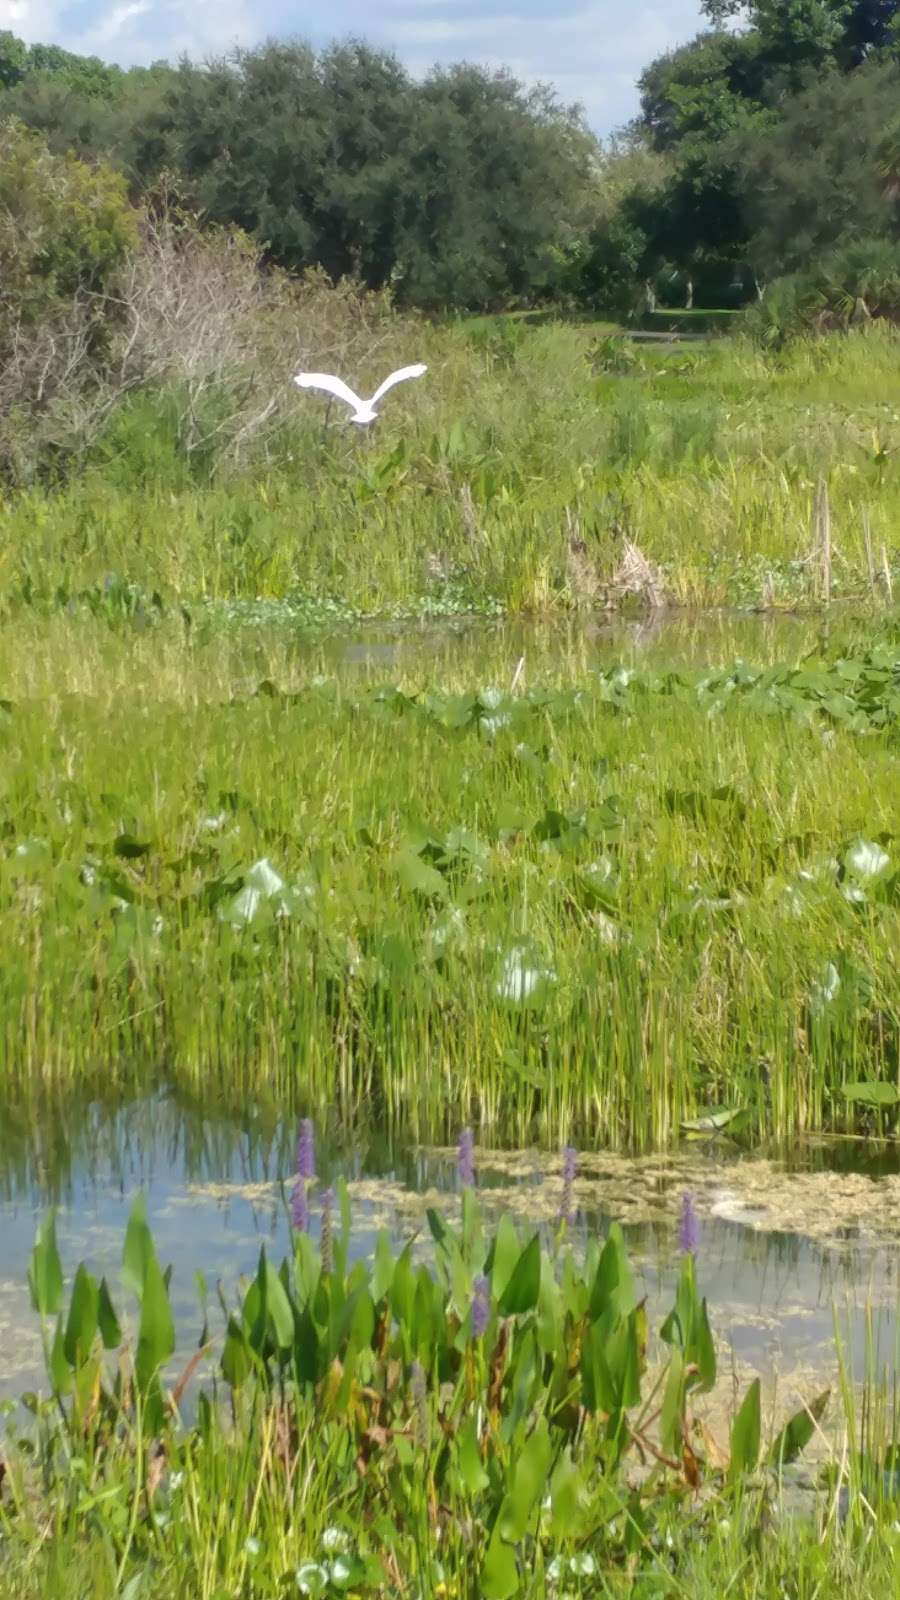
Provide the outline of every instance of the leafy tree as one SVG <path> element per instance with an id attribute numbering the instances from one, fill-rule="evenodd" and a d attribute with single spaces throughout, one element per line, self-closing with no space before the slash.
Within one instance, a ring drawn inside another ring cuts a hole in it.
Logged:
<path id="1" fill-rule="evenodd" d="M 13 121 L 0 126 L 0 340 L 16 323 L 37 321 L 56 302 L 72 297 L 79 289 L 99 289 L 136 241 L 136 227 L 122 178 L 106 166 L 89 167 L 72 155 L 55 157 L 38 134 Z"/>
<path id="2" fill-rule="evenodd" d="M 900 87 L 900 64 L 876 61 L 848 75 L 827 74 L 784 103 L 780 122 L 762 132 L 754 127 L 735 137 L 724 155 L 735 164 L 742 208 L 751 232 L 750 253 L 759 271 L 767 276 L 805 268 L 843 239 L 898 236 L 897 202 L 888 192 L 875 155 L 896 112 Z"/>
<path id="3" fill-rule="evenodd" d="M 900 42 L 900 0 L 702 0 L 702 10 L 718 27 L 731 18 L 743 18 L 758 35 L 765 49 L 785 64 L 819 67 L 829 55 L 845 70 L 858 66 L 874 52 L 897 47 Z"/>
<path id="4" fill-rule="evenodd" d="M 0 87 L 11 88 L 25 76 L 28 64 L 28 50 L 25 44 L 8 30 L 2 30 L 0 34 Z"/>

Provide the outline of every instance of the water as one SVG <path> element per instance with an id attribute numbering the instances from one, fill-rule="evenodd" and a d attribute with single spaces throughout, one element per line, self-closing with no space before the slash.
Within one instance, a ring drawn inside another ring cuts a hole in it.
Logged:
<path id="1" fill-rule="evenodd" d="M 884 1356 L 892 1355 L 900 1296 L 900 1215 L 886 1186 L 899 1182 L 896 1151 L 879 1147 L 875 1176 L 855 1178 L 855 1214 L 848 1220 L 839 1197 L 847 1194 L 847 1148 L 818 1145 L 783 1162 L 764 1162 L 721 1148 L 636 1162 L 620 1157 L 582 1155 L 579 1166 L 577 1239 L 606 1228 L 612 1216 L 622 1219 L 631 1257 L 654 1323 L 668 1307 L 678 1270 L 676 1216 L 684 1187 L 695 1191 L 703 1221 L 696 1272 L 709 1304 L 723 1371 L 759 1372 L 769 1384 L 803 1398 L 835 1378 L 834 1308 L 861 1356 L 864 1306 L 875 1306 Z M 25 1274 L 36 1225 L 50 1202 L 59 1206 L 58 1234 L 68 1278 L 80 1258 L 108 1278 L 118 1305 L 127 1310 L 127 1295 L 117 1286 L 126 1218 L 136 1191 L 144 1191 L 161 1262 L 173 1266 L 172 1295 L 180 1348 L 173 1369 L 195 1349 L 203 1325 L 194 1275 L 201 1268 L 210 1286 L 212 1336 L 221 1326 L 216 1284 L 230 1303 L 256 1266 L 261 1244 L 277 1262 L 288 1246 L 286 1195 L 293 1160 L 294 1128 L 252 1111 L 240 1122 L 169 1097 L 154 1096 L 117 1108 L 88 1103 L 62 1125 L 51 1117 L 37 1129 L 5 1117 L 0 1137 L 0 1400 L 45 1386 L 37 1321 L 29 1305 Z M 320 1140 L 319 1169 L 323 1182 L 344 1174 L 352 1193 L 354 1254 L 372 1252 L 377 1227 L 386 1225 L 397 1240 L 423 1228 L 421 1195 L 452 1210 L 456 1203 L 453 1153 L 391 1147 L 381 1135 L 361 1133 Z M 558 1162 L 532 1153 L 479 1155 L 479 1180 L 486 1205 L 512 1208 L 521 1226 L 544 1225 L 550 1233 L 559 1201 Z M 800 1226 L 762 1210 L 780 1183 L 791 1185 Z M 832 1224 L 823 1218 L 822 1186 L 834 1182 L 839 1200 Z"/>

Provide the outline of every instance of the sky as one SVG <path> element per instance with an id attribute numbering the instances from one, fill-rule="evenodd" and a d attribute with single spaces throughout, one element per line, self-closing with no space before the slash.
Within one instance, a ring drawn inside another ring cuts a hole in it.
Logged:
<path id="1" fill-rule="evenodd" d="M 300 37 L 318 45 L 353 35 L 394 50 L 414 74 L 421 75 L 433 64 L 464 60 L 509 67 L 520 80 L 551 82 L 565 102 L 581 102 L 594 129 L 602 136 L 623 125 L 637 111 L 636 79 L 644 65 L 666 49 L 692 38 L 702 25 L 699 0 L 328 0 L 185 0 L 0 0 L 0 30 L 9 29 L 28 42 L 52 43 L 124 65 L 143 64 L 162 58 L 175 61 L 185 53 L 198 60 L 236 45 L 254 45 L 270 37 Z"/>

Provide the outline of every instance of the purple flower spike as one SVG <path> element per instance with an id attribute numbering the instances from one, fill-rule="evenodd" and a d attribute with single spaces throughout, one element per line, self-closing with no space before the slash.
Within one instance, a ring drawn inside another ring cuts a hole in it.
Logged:
<path id="1" fill-rule="evenodd" d="M 335 1194 L 333 1189 L 329 1187 L 324 1190 L 321 1195 L 322 1215 L 321 1222 L 320 1249 L 322 1272 L 330 1274 L 334 1269 L 333 1226 L 333 1219 L 332 1214 L 335 1201 Z"/>
<path id="2" fill-rule="evenodd" d="M 291 1219 L 293 1227 L 297 1232 L 307 1233 L 309 1228 L 309 1208 L 306 1182 L 302 1179 L 298 1179 L 293 1188 L 291 1199 Z"/>
<path id="3" fill-rule="evenodd" d="M 575 1219 L 575 1213 L 573 1187 L 576 1174 L 578 1153 L 574 1147 L 566 1146 L 563 1151 L 563 1191 L 559 1215 L 559 1220 L 571 1225 Z"/>
<path id="4" fill-rule="evenodd" d="M 473 1187 L 475 1182 L 474 1151 L 474 1140 L 471 1128 L 464 1128 L 459 1137 L 457 1156 L 457 1176 L 460 1187 L 465 1188 Z"/>
<path id="5" fill-rule="evenodd" d="M 308 1182 L 314 1180 L 316 1175 L 315 1164 L 314 1132 L 312 1120 L 307 1117 L 300 1122 L 297 1146 L 296 1165 L 298 1179 Z"/>
<path id="6" fill-rule="evenodd" d="M 700 1224 L 694 1203 L 692 1195 L 686 1191 L 682 1198 L 681 1213 L 679 1227 L 679 1249 L 686 1254 L 695 1255 L 700 1242 Z"/>
<path id="7" fill-rule="evenodd" d="M 488 1280 L 484 1275 L 479 1275 L 474 1279 L 473 1288 L 473 1295 L 471 1307 L 471 1333 L 473 1339 L 481 1339 L 486 1331 L 490 1317 L 490 1292 Z"/>

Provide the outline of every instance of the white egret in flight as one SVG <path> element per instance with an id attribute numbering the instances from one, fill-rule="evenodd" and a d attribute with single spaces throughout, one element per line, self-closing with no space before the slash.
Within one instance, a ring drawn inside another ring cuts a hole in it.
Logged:
<path id="1" fill-rule="evenodd" d="M 352 408 L 353 414 L 350 420 L 354 423 L 363 426 L 371 424 L 377 417 L 376 406 L 388 391 L 395 385 L 403 381 L 422 376 L 427 370 L 426 364 L 415 364 L 396 370 L 385 379 L 370 399 L 364 400 L 353 391 L 338 377 L 324 373 L 298 373 L 293 380 L 301 388 L 322 390 L 343 401 Z"/>

